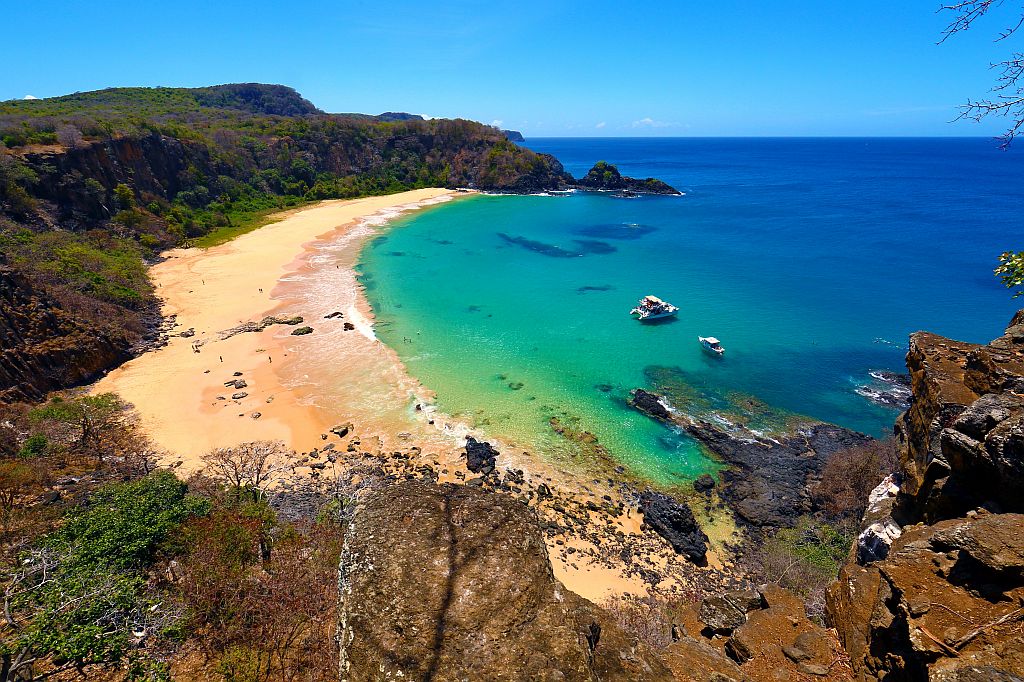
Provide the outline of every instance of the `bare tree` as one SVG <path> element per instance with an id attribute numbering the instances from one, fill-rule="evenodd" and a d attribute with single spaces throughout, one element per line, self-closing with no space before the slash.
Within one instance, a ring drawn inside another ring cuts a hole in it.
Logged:
<path id="1" fill-rule="evenodd" d="M 274 475 L 288 467 L 286 455 L 290 452 L 282 441 L 253 441 L 226 448 L 218 448 L 204 455 L 203 460 L 206 465 L 205 469 L 210 476 L 221 479 L 236 489 L 248 487 L 264 492 Z"/>
<path id="2" fill-rule="evenodd" d="M 75 149 L 82 145 L 83 139 L 83 135 L 79 129 L 75 126 L 70 124 L 66 124 L 56 128 L 56 135 L 59 142 L 66 147 L 70 149 Z"/>
<path id="3" fill-rule="evenodd" d="M 1002 136 L 1001 148 L 1006 149 L 1024 125 L 1024 82 L 1021 78 L 1024 74 L 1024 53 L 1015 51 L 1006 59 L 990 66 L 994 69 L 998 69 L 1000 74 L 991 90 L 992 96 L 984 99 L 972 100 L 961 106 L 957 120 L 964 119 L 980 121 L 990 115 L 1004 116 L 1011 120 L 1010 126 Z M 952 12 L 954 17 L 944 30 L 940 43 L 957 33 L 967 30 L 995 7 L 1002 5 L 1002 0 L 966 0 L 941 6 L 940 11 Z M 1019 15 L 1008 22 L 995 40 L 1000 42 L 1015 34 L 1024 24 L 1024 7 Z"/>

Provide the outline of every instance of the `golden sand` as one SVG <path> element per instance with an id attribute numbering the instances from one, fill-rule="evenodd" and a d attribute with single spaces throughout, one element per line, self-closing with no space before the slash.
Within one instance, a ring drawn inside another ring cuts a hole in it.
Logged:
<path id="1" fill-rule="evenodd" d="M 291 336 L 295 327 L 277 324 L 259 332 L 239 333 L 224 340 L 223 332 L 244 323 L 256 321 L 290 306 L 280 298 L 280 278 L 302 266 L 303 246 L 365 227 L 361 220 L 386 212 L 451 196 L 449 189 L 422 189 L 382 197 L 322 202 L 216 247 L 205 249 L 174 249 L 149 270 L 165 315 L 177 317 L 167 345 L 138 357 L 109 373 L 94 386 L 94 392 L 115 392 L 135 407 L 145 434 L 174 461 L 182 461 L 186 471 L 198 468 L 201 455 L 211 449 L 259 439 L 281 440 L 297 452 L 320 445 L 320 436 L 348 411 L 343 404 L 327 408 L 302 402 L 301 391 L 287 390 L 280 377 L 305 344 L 318 343 L 318 331 L 329 324 L 340 328 L 342 320 L 311 319 L 305 311 L 291 310 L 315 330 L 309 336 Z M 358 347 L 351 355 L 364 368 L 377 363 L 381 368 L 389 364 L 389 349 L 361 333 L 351 332 L 340 338 Z M 378 378 L 392 388 L 385 399 L 408 401 L 413 382 L 389 383 L 387 376 Z M 236 378 L 247 384 L 240 390 L 223 385 Z"/>

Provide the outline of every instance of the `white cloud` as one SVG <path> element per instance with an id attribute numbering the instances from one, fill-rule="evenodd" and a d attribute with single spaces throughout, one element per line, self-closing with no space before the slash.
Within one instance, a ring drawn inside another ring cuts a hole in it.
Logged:
<path id="1" fill-rule="evenodd" d="M 39 99 L 39 98 L 30 94 L 26 94 L 23 99 L 26 100 L 35 100 Z"/>
<path id="2" fill-rule="evenodd" d="M 678 124 L 673 122 L 658 121 L 649 117 L 645 117 L 641 119 L 633 121 L 631 125 L 634 128 L 646 127 L 653 128 L 662 128 L 679 126 Z"/>
<path id="3" fill-rule="evenodd" d="M 607 123 L 603 121 L 598 123 L 595 126 L 596 129 L 601 129 L 605 127 Z"/>
<path id="4" fill-rule="evenodd" d="M 503 120 L 497 119 L 496 119 L 491 122 L 492 126 L 500 128 L 503 124 Z"/>
<path id="5" fill-rule="evenodd" d="M 420 114 L 421 117 L 425 120 L 433 120 L 435 117 L 425 114 Z"/>

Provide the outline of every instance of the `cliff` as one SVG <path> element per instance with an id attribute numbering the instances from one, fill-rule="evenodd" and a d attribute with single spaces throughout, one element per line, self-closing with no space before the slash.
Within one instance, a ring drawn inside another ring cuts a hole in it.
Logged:
<path id="1" fill-rule="evenodd" d="M 1015 316 L 1003 336 L 986 345 L 966 344 L 926 333 L 913 334 L 907 360 L 913 387 L 913 403 L 895 424 L 901 464 L 898 472 L 874 491 L 858 544 L 858 562 L 845 566 L 829 593 L 828 610 L 861 680 L 1014 680 L 1024 675 L 1024 636 L 1019 625 L 1024 619 L 1024 496 L 1024 348 L 1024 310 Z"/>
<path id="2" fill-rule="evenodd" d="M 41 400 L 47 392 L 94 379 L 104 370 L 128 359 L 131 340 L 123 329 L 112 326 L 94 326 L 83 322 L 75 312 L 62 306 L 19 274 L 8 267 L 0 265 L 0 402 Z"/>

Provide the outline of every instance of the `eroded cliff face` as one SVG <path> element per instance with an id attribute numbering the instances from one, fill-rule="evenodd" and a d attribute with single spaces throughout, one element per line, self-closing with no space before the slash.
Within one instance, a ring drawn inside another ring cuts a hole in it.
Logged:
<path id="1" fill-rule="evenodd" d="M 7 267 L 0 265 L 0 402 L 29 401 L 40 400 L 50 391 L 87 382 L 95 378 L 103 371 L 128 359 L 129 338 L 115 330 L 88 328 L 77 320 L 73 310 L 67 310 L 23 277 Z"/>
<path id="2" fill-rule="evenodd" d="M 913 403 L 895 424 L 901 463 L 898 475 L 882 485 L 896 494 L 880 491 L 873 499 L 860 543 L 859 562 L 843 568 L 828 597 L 829 616 L 848 652 L 859 680 L 1024 680 L 1024 508 L 1024 310 L 1015 316 L 1005 334 L 988 345 L 965 344 L 926 333 L 913 334 L 907 360 L 912 377 Z"/>

